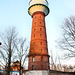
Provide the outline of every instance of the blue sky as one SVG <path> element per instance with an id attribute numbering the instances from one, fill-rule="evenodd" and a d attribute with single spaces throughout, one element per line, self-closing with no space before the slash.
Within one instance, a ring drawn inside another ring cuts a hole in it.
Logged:
<path id="1" fill-rule="evenodd" d="M 14 25 L 16 27 L 17 31 L 18 33 L 19 31 L 19 36 L 24 37 L 26 37 L 29 43 L 30 41 L 31 31 L 32 19 L 28 13 L 29 1 L 31 0 L 0 0 L 0 33 L 2 32 L 7 28 Z M 63 23 L 64 23 L 64 19 L 70 17 L 72 15 L 74 15 L 75 17 L 75 0 L 48 0 L 49 4 L 50 12 L 48 16 L 46 18 L 46 24 L 47 34 L 48 46 L 49 50 L 53 50 L 54 53 L 57 53 L 54 51 L 58 49 L 55 48 L 56 44 L 55 40 L 59 40 L 59 37 L 61 37 L 61 28 L 60 28 Z"/>

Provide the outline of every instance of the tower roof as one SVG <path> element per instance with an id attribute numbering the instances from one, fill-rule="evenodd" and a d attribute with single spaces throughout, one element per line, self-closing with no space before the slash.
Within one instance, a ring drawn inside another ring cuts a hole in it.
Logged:
<path id="1" fill-rule="evenodd" d="M 30 2 L 30 6 L 37 4 L 42 4 L 48 6 L 48 4 L 47 0 L 31 0 Z"/>
<path id="2" fill-rule="evenodd" d="M 46 17 L 49 13 L 48 3 L 47 0 L 31 0 L 29 4 L 30 5 L 28 11 L 28 13 L 32 16 L 34 12 L 35 12 L 39 11 L 44 13 Z"/>

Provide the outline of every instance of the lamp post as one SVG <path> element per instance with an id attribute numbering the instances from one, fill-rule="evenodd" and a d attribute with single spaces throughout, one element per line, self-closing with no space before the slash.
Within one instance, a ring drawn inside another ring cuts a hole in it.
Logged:
<path id="1" fill-rule="evenodd" d="M 2 45 L 1 41 L 0 44 L 1 45 Z"/>

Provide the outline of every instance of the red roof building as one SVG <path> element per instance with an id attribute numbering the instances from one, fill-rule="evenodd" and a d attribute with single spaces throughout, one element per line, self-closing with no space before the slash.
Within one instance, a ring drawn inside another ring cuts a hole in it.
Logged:
<path id="1" fill-rule="evenodd" d="M 11 67 L 11 71 L 19 71 L 20 69 L 20 64 L 18 60 L 15 62 L 14 61 Z"/>

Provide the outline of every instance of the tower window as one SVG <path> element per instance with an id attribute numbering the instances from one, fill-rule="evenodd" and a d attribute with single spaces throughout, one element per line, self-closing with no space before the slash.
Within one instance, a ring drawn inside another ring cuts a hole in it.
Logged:
<path id="1" fill-rule="evenodd" d="M 40 17 L 41 19 L 41 16 Z"/>
<path id="2" fill-rule="evenodd" d="M 41 51 L 42 53 L 42 48 Z"/>
<path id="3" fill-rule="evenodd" d="M 32 62 L 34 62 L 34 56 L 32 59 Z"/>
<path id="4" fill-rule="evenodd" d="M 40 45 L 42 45 L 42 42 L 40 42 Z"/>
<path id="5" fill-rule="evenodd" d="M 35 18 L 36 20 L 36 15 Z"/>
<path id="6" fill-rule="evenodd" d="M 34 36 L 35 38 L 35 33 Z"/>
<path id="7" fill-rule="evenodd" d="M 32 43 L 35 44 L 35 42 Z"/>
<path id="8" fill-rule="evenodd" d="M 36 24 L 36 22 L 33 23 Z"/>
<path id="9" fill-rule="evenodd" d="M 32 70 L 34 70 L 34 65 L 32 65 Z"/>
<path id="10" fill-rule="evenodd" d="M 43 28 L 40 28 L 40 32 L 42 29 Z"/>
<path id="11" fill-rule="evenodd" d="M 41 25 L 41 22 L 40 23 Z"/>
<path id="12" fill-rule="evenodd" d="M 42 34 L 40 34 L 40 37 L 42 37 Z"/>
<path id="13" fill-rule="evenodd" d="M 41 65 L 41 68 L 43 68 L 43 65 Z"/>
<path id="14" fill-rule="evenodd" d="M 36 30 L 34 27 L 34 32 Z"/>
<path id="15" fill-rule="evenodd" d="M 41 62 L 43 59 L 43 57 L 41 57 Z"/>
<path id="16" fill-rule="evenodd" d="M 33 48 L 31 52 L 34 52 L 34 50 Z"/>

